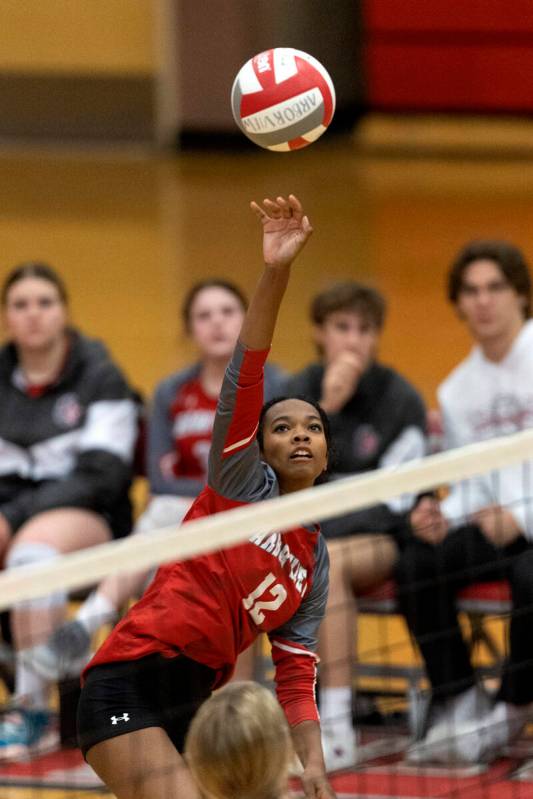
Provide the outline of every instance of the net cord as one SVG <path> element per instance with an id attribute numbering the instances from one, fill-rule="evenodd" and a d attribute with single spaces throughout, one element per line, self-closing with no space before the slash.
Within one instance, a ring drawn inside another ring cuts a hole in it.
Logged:
<path id="1" fill-rule="evenodd" d="M 245 541 L 253 534 L 273 532 L 358 510 L 403 494 L 413 494 L 505 467 L 533 457 L 533 430 L 528 430 L 434 455 L 389 469 L 383 469 L 333 482 L 188 522 L 182 527 L 170 526 L 145 534 L 140 534 L 65 555 L 52 562 L 19 567 L 0 574 L 0 609 L 5 609 L 20 601 L 37 598 L 57 590 L 71 590 L 93 585 L 108 575 L 146 570 L 166 563 L 225 548 Z"/>

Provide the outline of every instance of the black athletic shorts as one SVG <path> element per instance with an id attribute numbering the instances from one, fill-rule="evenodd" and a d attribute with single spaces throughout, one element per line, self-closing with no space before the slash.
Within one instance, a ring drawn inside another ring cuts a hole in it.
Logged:
<path id="1" fill-rule="evenodd" d="M 190 722 L 199 706 L 210 696 L 217 672 L 208 667 L 182 656 L 166 658 L 157 653 L 137 660 L 98 665 L 89 671 L 81 695 L 78 707 L 78 742 L 84 756 L 91 747 L 102 741 L 134 731 L 154 726 L 163 728 L 177 749 L 183 751 L 185 738 Z"/>

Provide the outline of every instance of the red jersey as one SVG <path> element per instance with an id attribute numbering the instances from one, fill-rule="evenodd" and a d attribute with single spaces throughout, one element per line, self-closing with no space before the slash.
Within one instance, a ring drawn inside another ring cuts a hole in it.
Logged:
<path id="1" fill-rule="evenodd" d="M 205 480 L 215 415 L 217 404 L 217 399 L 206 394 L 198 377 L 196 377 L 183 384 L 170 408 L 170 414 L 173 424 L 173 435 L 175 446 L 176 457 L 173 470 L 176 477 L 185 477 Z"/>
<path id="2" fill-rule="evenodd" d="M 278 696 L 291 724 L 318 718 L 314 695 L 317 629 L 325 611 L 328 581 L 327 551 L 318 527 L 293 529 L 268 535 L 253 533 L 247 542 L 231 548 L 161 567 L 146 593 L 112 632 L 87 668 L 103 663 L 136 659 L 157 652 L 170 658 L 181 653 L 218 671 L 217 688 L 230 678 L 237 656 L 252 643 L 260 632 L 266 632 L 271 640 Z M 270 467 L 261 461 L 255 434 L 263 398 L 263 366 L 267 353 L 247 350 L 238 345 L 226 374 L 216 414 L 209 464 L 208 484 L 194 502 L 184 522 L 279 494 L 276 476 Z"/>

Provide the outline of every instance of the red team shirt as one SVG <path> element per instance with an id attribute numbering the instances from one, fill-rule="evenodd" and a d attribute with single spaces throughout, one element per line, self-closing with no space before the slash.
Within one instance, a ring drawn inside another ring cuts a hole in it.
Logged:
<path id="1" fill-rule="evenodd" d="M 205 480 L 213 427 L 217 403 L 217 399 L 206 394 L 197 376 L 184 384 L 179 391 L 170 409 L 170 415 L 173 421 L 173 435 L 175 443 L 176 458 L 173 471 L 176 477 L 182 477 Z"/>
<path id="2" fill-rule="evenodd" d="M 325 612 L 328 582 L 327 552 L 319 527 L 301 527 L 268 535 L 252 534 L 247 542 L 228 549 L 161 567 L 148 590 L 116 627 L 88 665 L 87 670 L 99 664 L 137 659 L 155 653 L 171 658 L 182 654 L 217 671 L 216 688 L 230 679 L 238 654 L 248 647 L 262 631 L 269 635 L 276 672 L 277 693 L 290 724 L 318 718 L 314 694 L 317 658 L 315 654 L 317 630 Z M 208 484 L 194 502 L 184 522 L 278 495 L 279 490 L 276 476 L 270 467 L 261 461 L 256 436 L 259 415 L 263 400 L 263 365 L 268 353 L 248 350 L 238 345 L 226 373 L 216 414 L 209 460 Z"/>

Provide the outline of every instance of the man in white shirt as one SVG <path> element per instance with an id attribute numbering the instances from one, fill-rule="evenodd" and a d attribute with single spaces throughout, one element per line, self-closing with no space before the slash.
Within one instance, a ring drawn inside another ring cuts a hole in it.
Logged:
<path id="1" fill-rule="evenodd" d="M 408 751 L 410 762 L 472 762 L 491 759 L 521 733 L 533 700 L 533 461 L 502 469 L 455 485 L 443 503 L 429 496 L 422 498 L 410 516 L 412 539 L 403 552 L 397 570 L 400 606 L 423 654 L 433 694 L 426 736 Z M 533 426 L 533 322 L 530 318 L 531 287 L 529 271 L 521 251 L 506 242 L 480 241 L 465 245 L 449 272 L 448 296 L 477 344 L 441 385 L 438 393 L 447 448 L 453 448 Z M 476 685 L 468 648 L 462 636 L 455 605 L 456 591 L 469 583 L 505 578 L 510 581 L 513 601 L 509 658 L 498 694 L 492 700 Z"/>

